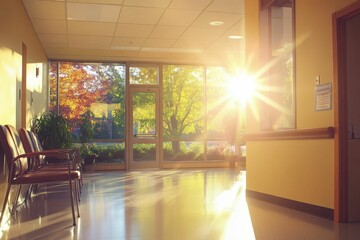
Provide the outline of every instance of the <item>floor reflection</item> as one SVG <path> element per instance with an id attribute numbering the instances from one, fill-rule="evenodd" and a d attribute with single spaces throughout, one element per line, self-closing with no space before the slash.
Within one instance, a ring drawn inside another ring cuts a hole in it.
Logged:
<path id="1" fill-rule="evenodd" d="M 3 222 L 2 239 L 121 239 L 140 240 L 145 239 L 168 240 L 199 240 L 268 239 L 358 239 L 351 237 L 360 236 L 359 225 L 336 225 L 331 221 L 281 207 L 257 200 L 246 198 L 245 194 L 246 182 L 246 172 L 239 169 L 211 169 L 197 170 L 179 170 L 99 172 L 87 173 L 81 198 L 80 211 L 81 216 L 76 227 L 72 227 L 70 204 L 66 186 L 49 185 L 40 187 L 38 193 L 34 195 L 27 205 L 20 205 L 16 215 L 10 220 L 8 229 Z"/>

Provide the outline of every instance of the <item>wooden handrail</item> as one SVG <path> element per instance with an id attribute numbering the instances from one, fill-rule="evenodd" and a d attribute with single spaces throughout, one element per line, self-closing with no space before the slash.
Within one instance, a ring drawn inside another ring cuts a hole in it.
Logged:
<path id="1" fill-rule="evenodd" d="M 311 139 L 329 139 L 334 138 L 334 127 L 328 127 L 326 128 L 303 129 L 284 130 L 274 131 L 261 132 L 247 133 L 243 136 L 246 141 L 259 140 L 288 140 Z"/>

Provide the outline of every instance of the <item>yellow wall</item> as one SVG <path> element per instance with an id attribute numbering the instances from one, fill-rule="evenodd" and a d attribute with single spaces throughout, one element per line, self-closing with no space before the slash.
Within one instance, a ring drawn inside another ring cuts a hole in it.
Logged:
<path id="1" fill-rule="evenodd" d="M 1 107 L 0 120 L 0 124 L 10 124 L 20 128 L 20 110 L 19 89 L 21 88 L 22 76 L 22 44 L 24 43 L 27 48 L 27 124 L 32 119 L 34 115 L 46 109 L 47 103 L 47 71 L 48 65 L 46 56 L 35 33 L 30 21 L 23 7 L 21 0 L 13 0 L 9 1 L 0 1 L 0 85 L 0 101 Z M 40 68 L 40 75 L 36 78 L 35 73 L 36 66 Z M 33 93 L 34 104 L 30 105 L 31 90 Z"/>
<path id="2" fill-rule="evenodd" d="M 334 208 L 334 142 L 331 138 L 324 140 L 293 140 L 283 141 L 279 140 L 263 141 L 247 141 L 247 189 L 259 192 L 328 208 Z M 332 34 L 332 13 L 337 11 L 355 1 L 351 0 L 296 0 L 296 34 L 297 38 L 296 57 L 296 120 L 298 129 L 334 126 L 334 110 L 329 111 L 315 112 L 314 107 L 314 96 L 315 76 L 320 75 L 321 83 L 333 83 L 333 57 Z M 258 119 L 250 116 L 247 122 L 251 122 L 250 131 L 259 130 L 257 123 Z M 245 0 L 249 4 L 257 4 L 257 1 Z M 248 37 L 254 41 L 254 37 L 246 35 L 248 42 Z M 246 28 L 251 23 L 246 22 Z"/>
<path id="3" fill-rule="evenodd" d="M 247 70 L 250 75 L 256 75 L 259 69 L 259 23 L 259 11 L 258 13 L 259 6 L 258 1 L 248 0 L 244 0 L 245 28 L 245 37 L 246 35 L 245 50 L 246 55 L 245 58 L 245 63 Z M 258 114 L 258 104 L 251 102 L 252 108 L 247 108 L 246 115 L 246 127 L 248 131 L 254 131 L 259 128 Z"/>
<path id="4" fill-rule="evenodd" d="M 247 189 L 285 198 L 307 203 L 324 207 L 333 208 L 333 155 L 332 151 L 333 147 L 333 140 L 312 140 L 304 141 L 300 140 L 280 141 L 254 141 L 247 144 Z"/>
<path id="5" fill-rule="evenodd" d="M 314 112 L 314 96 L 315 76 L 319 75 L 321 83 L 333 83 L 333 54 L 332 21 L 332 13 L 356 1 L 352 0 L 334 0 L 330 1 L 324 0 L 319 0 L 315 1 L 309 0 L 296 0 L 296 35 L 297 39 L 296 58 L 296 90 L 297 128 L 310 128 L 334 126 L 334 112 L 330 111 Z"/>

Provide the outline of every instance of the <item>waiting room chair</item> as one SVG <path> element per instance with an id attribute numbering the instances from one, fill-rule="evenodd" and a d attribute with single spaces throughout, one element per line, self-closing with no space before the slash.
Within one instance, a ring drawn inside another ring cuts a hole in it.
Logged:
<path id="1" fill-rule="evenodd" d="M 34 132 L 28 130 L 24 128 L 20 128 L 18 132 L 26 153 L 37 151 L 44 151 L 40 141 Z M 34 168 L 39 169 L 56 170 L 54 171 L 60 170 L 67 169 L 67 163 L 61 159 L 56 158 L 56 162 L 48 163 L 45 157 L 41 156 L 34 160 L 36 161 L 30 163 Z M 76 149 L 53 149 L 51 150 L 68 152 L 73 157 L 70 159 L 74 160 L 72 163 L 73 170 L 78 170 L 81 174 L 79 185 L 79 189 L 80 191 L 83 184 L 82 178 L 83 174 L 82 169 L 83 160 L 78 150 Z M 7 125 L 5 126 L 10 128 L 13 126 Z"/>
<path id="2" fill-rule="evenodd" d="M 2 151 L 5 156 L 8 168 L 9 169 L 7 182 L 8 184 L 2 208 L 0 219 L 0 224 L 4 216 L 5 210 L 8 203 L 9 194 L 12 186 L 17 184 L 19 187 L 17 191 L 13 205 L 13 210 L 16 206 L 22 185 L 32 185 L 50 183 L 56 183 L 65 181 L 69 183 L 69 190 L 71 205 L 73 222 L 73 226 L 76 226 L 75 212 L 74 207 L 74 197 L 76 204 L 78 217 L 80 216 L 79 211 L 78 201 L 77 186 L 76 181 L 80 180 L 81 174 L 78 170 L 74 170 L 71 165 L 72 157 L 69 152 L 52 150 L 38 152 L 36 151 L 29 153 L 25 153 L 21 140 L 15 128 L 0 125 L 0 139 Z M 57 156 L 60 158 L 65 158 L 67 161 L 67 171 L 61 171 L 39 170 L 33 167 L 28 160 L 32 161 L 41 156 Z"/>

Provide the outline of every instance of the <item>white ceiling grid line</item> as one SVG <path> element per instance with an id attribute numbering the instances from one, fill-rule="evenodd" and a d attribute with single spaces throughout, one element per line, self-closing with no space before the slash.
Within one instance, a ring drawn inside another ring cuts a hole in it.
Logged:
<path id="1" fill-rule="evenodd" d="M 243 0 L 22 0 L 25 8 L 29 16 L 48 57 L 54 59 L 85 60 L 93 60 L 108 59 L 109 61 L 135 59 L 142 60 L 146 56 L 145 60 L 162 61 L 171 57 L 182 59 L 197 57 L 201 54 L 212 54 L 217 58 L 230 53 L 241 56 L 243 52 L 244 40 L 244 17 Z M 240 37 L 234 40 L 227 38 L 231 35 Z M 209 24 L 215 21 L 215 25 Z"/>

